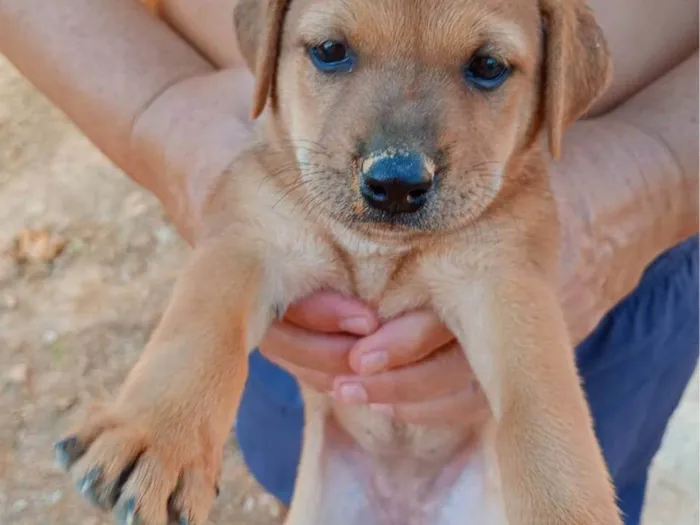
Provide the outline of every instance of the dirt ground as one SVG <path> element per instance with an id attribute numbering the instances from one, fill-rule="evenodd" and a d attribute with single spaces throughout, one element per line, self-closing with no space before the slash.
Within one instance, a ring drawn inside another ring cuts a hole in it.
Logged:
<path id="1" fill-rule="evenodd" d="M 0 247 L 8 247 L 25 227 L 49 231 L 65 240 L 65 248 L 53 262 L 18 265 L 8 251 L 0 252 L 0 525 L 36 525 L 50 523 L 65 525 L 99 525 L 110 521 L 91 509 L 77 497 L 66 477 L 54 468 L 50 445 L 91 400 L 114 393 L 156 322 L 187 249 L 163 216 L 157 203 L 118 171 L 54 108 L 33 89 L 0 56 Z M 693 383 L 666 439 L 664 450 L 657 460 L 649 492 L 646 525 L 689 525 L 698 523 L 698 381 Z M 211 522 L 247 525 L 273 525 L 279 510 L 272 499 L 261 492 L 247 474 L 233 441 L 228 447 L 221 492 Z M 39 250 L 47 239 L 37 239 L 32 246 Z"/>

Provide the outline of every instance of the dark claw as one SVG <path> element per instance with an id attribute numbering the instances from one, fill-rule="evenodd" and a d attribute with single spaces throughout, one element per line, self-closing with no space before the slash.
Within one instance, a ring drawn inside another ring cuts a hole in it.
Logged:
<path id="1" fill-rule="evenodd" d="M 77 487 L 80 493 L 93 504 L 100 506 L 100 498 L 97 492 L 100 480 L 102 476 L 102 468 L 94 468 L 89 471 L 87 475 L 77 482 Z"/>
<path id="2" fill-rule="evenodd" d="M 117 503 L 121 495 L 121 492 L 124 485 L 128 480 L 136 466 L 140 455 L 134 461 L 123 470 L 121 472 L 117 478 L 113 480 L 104 487 L 100 505 L 105 510 L 111 510 Z"/>
<path id="3" fill-rule="evenodd" d="M 112 509 L 117 502 L 121 493 L 122 485 L 118 480 L 105 484 L 102 490 L 102 493 L 97 503 L 103 510 L 108 511 Z"/>
<path id="4" fill-rule="evenodd" d="M 78 441 L 77 437 L 73 436 L 57 442 L 54 445 L 55 459 L 59 466 L 65 470 L 68 470 L 79 457 L 84 453 L 85 449 Z"/>
<path id="5" fill-rule="evenodd" d="M 220 493 L 220 486 L 218 483 L 215 487 L 215 494 L 217 498 L 219 497 Z"/>
<path id="6" fill-rule="evenodd" d="M 132 497 L 124 504 L 119 506 L 115 512 L 115 523 L 118 525 L 138 525 L 140 521 L 137 514 L 137 509 L 136 498 Z"/>

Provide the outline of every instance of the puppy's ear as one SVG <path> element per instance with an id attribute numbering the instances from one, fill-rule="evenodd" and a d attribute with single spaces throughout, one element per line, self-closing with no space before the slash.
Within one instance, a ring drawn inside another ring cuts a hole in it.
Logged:
<path id="1" fill-rule="evenodd" d="M 544 63 L 543 107 L 548 131 L 549 150 L 555 159 L 560 157 L 562 136 L 567 127 L 584 114 L 591 105 L 607 88 L 612 76 L 612 64 L 606 41 L 593 13 L 584 0 L 540 0 L 540 8 L 544 19 L 546 41 Z"/>
<path id="2" fill-rule="evenodd" d="M 283 25 L 288 5 L 291 0 L 238 0 L 234 10 L 234 21 L 240 50 L 247 65 L 255 76 L 255 87 L 251 115 L 253 119 L 258 118 L 264 110 L 273 87 L 276 72 Z"/>

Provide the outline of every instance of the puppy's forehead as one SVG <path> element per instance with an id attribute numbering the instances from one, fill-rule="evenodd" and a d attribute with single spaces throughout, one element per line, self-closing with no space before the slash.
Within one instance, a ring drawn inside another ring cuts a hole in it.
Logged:
<path id="1" fill-rule="evenodd" d="M 427 61 L 434 64 L 449 64 L 469 58 L 466 54 L 486 45 L 514 60 L 527 60 L 536 53 L 539 40 L 540 18 L 536 0 L 305 0 L 299 8 L 298 30 L 302 37 L 310 39 L 344 38 L 359 52 L 384 56 L 404 56 Z"/>

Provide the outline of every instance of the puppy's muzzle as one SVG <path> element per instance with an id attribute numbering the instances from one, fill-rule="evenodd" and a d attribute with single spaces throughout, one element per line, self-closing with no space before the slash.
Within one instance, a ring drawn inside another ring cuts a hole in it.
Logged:
<path id="1" fill-rule="evenodd" d="M 360 164 L 359 174 L 360 180 L 360 191 L 367 204 L 373 208 L 394 214 L 416 212 L 424 206 L 434 186 L 434 171 L 433 163 L 423 155 L 413 151 L 397 150 L 383 150 L 367 156 Z"/>

